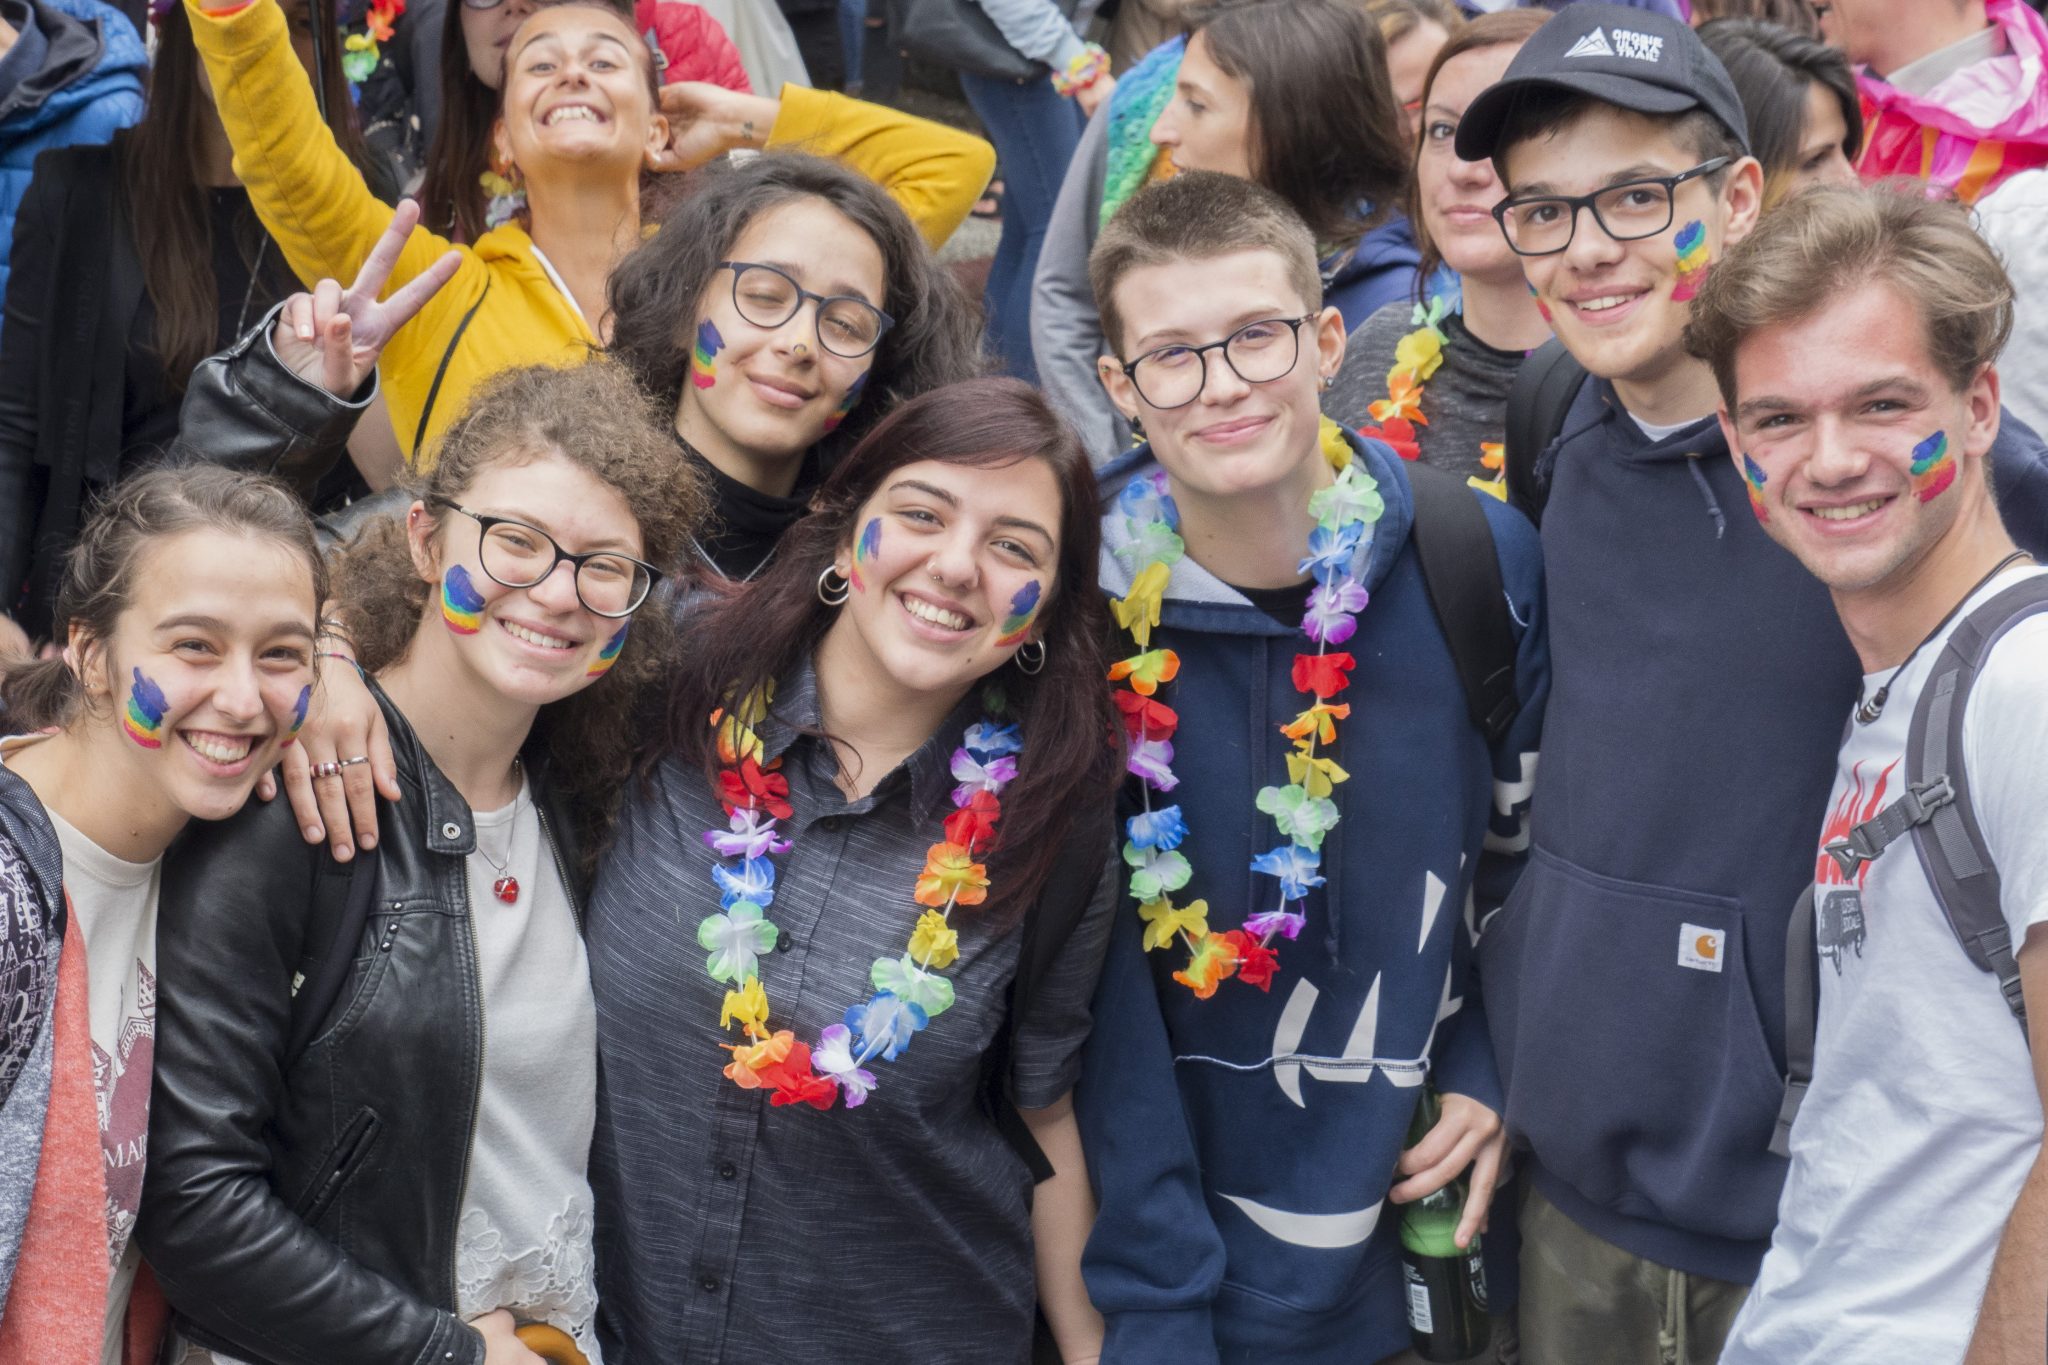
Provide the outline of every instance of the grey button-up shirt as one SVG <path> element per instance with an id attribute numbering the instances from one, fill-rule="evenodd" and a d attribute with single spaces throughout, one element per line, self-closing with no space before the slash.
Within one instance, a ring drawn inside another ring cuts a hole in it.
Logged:
<path id="1" fill-rule="evenodd" d="M 970 906 L 953 911 L 960 959 L 946 971 L 957 997 L 894 1062 L 869 1061 L 880 1085 L 861 1108 L 770 1107 L 765 1090 L 743 1091 L 721 1074 L 738 1033 L 718 1027 L 725 985 L 709 976 L 696 926 L 721 906 L 702 832 L 726 827 L 725 815 L 702 769 L 670 757 L 655 772 L 651 793 L 632 789 L 590 899 L 587 940 L 599 1016 L 601 1085 L 592 1177 L 598 1200 L 600 1317 L 607 1365 L 667 1365 L 724 1360 L 824 1364 L 1023 1361 L 1028 1355 L 1035 1290 L 1030 1225 L 1031 1176 L 977 1102 L 984 1055 L 1006 1020 L 1021 938 L 1017 916 L 993 925 Z M 774 711 L 759 729 L 769 760 L 780 756 L 795 814 L 779 826 L 795 847 L 778 858 L 773 902 L 766 911 L 782 935 L 759 969 L 776 1027 L 808 1043 L 874 993 L 869 974 L 876 957 L 901 957 L 920 910 L 910 893 L 951 805 L 950 759 L 975 711 L 967 704 L 866 797 L 849 802 L 838 788 L 830 745 L 799 731 L 820 725 L 814 678 L 808 666 L 782 684 Z M 1016 1103 L 1041 1108 L 1067 1092 L 1075 1081 L 1118 879 L 1103 876 L 1060 961 L 1014 1026 L 1011 1063 Z M 1099 857 L 1111 844 L 1109 830 L 1076 831 L 1076 856 Z"/>

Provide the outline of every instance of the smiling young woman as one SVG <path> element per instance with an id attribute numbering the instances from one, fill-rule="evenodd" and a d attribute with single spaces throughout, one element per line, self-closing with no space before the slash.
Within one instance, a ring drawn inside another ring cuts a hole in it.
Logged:
<path id="1" fill-rule="evenodd" d="M 589 932 L 605 1090 L 592 1177 L 605 1216 L 600 1279 L 613 1348 L 652 1361 L 770 1341 L 780 1359 L 1021 1360 L 1039 1302 L 1070 1360 L 1101 1345 L 1077 1272 L 1091 1206 L 1068 1098 L 1110 911 L 1108 804 L 1118 768 L 1102 652 L 1105 606 L 1094 588 L 1098 535 L 1093 481 L 1079 444 L 1033 390 L 1013 380 L 977 380 L 937 390 L 900 406 L 833 470 L 760 578 L 712 597 L 685 621 L 666 738 L 628 802 L 592 897 Z M 999 1124 L 1018 1111 L 1058 1173 L 1038 1188 Z"/>
<path id="2" fill-rule="evenodd" d="M 314 677 L 314 629 L 326 578 L 307 516 L 281 483 L 206 466 L 146 473 L 127 482 L 92 515 L 68 557 L 55 608 L 67 641 L 64 657 L 11 667 L 0 685 L 9 729 L 26 732 L 0 749 L 0 1067 L 0 1358 L 118 1359 L 125 1338 L 152 1352 L 163 1321 L 161 1298 L 136 1289 L 140 1252 L 132 1241 L 145 1173 L 153 1062 L 152 1021 L 159 976 L 158 919 L 163 853 L 188 823 L 232 816 L 304 720 Z"/>

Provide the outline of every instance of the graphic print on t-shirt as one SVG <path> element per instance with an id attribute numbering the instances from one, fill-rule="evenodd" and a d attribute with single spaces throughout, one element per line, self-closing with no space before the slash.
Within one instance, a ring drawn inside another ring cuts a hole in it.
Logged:
<path id="1" fill-rule="evenodd" d="M 107 1216 L 110 1254 L 118 1261 L 136 1221 L 145 1166 L 146 1143 L 153 1064 L 153 1043 L 156 982 L 148 967 L 136 960 L 136 1014 L 121 1022 L 116 1045 L 119 1056 L 111 1058 L 96 1040 L 93 1045 L 94 1084 L 102 1144 L 106 1162 Z"/>
<path id="2" fill-rule="evenodd" d="M 1859 959 L 1868 934 L 1860 890 L 1870 864 L 1860 863 L 1853 878 L 1844 874 L 1839 864 L 1826 851 L 1826 846 L 1883 810 L 1890 778 L 1898 765 L 1896 760 L 1879 772 L 1867 793 L 1861 762 L 1851 769 L 1852 785 L 1842 792 L 1831 809 L 1821 834 L 1821 852 L 1817 855 L 1815 898 L 1816 938 L 1818 953 L 1832 964 L 1838 977 L 1842 972 L 1845 953 L 1852 951 Z"/>

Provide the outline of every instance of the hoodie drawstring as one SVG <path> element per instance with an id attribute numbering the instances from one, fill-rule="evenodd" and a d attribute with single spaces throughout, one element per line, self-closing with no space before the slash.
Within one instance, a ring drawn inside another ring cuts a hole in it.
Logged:
<path id="1" fill-rule="evenodd" d="M 1687 467 L 1706 504 L 1707 509 L 1717 526 L 1716 539 L 1724 539 L 1727 527 L 1726 517 L 1705 475 L 1699 467 L 1700 456 L 1689 454 L 1686 458 Z"/>

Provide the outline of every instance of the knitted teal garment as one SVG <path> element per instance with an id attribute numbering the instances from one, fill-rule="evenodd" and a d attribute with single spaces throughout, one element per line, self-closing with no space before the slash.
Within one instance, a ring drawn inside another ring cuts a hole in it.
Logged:
<path id="1" fill-rule="evenodd" d="M 1186 40 L 1177 35 L 1148 53 L 1119 78 L 1110 100 L 1105 173 L 1098 228 L 1107 224 L 1118 208 L 1147 181 L 1159 150 L 1149 139 L 1153 125 L 1173 95 Z"/>

